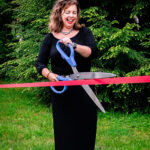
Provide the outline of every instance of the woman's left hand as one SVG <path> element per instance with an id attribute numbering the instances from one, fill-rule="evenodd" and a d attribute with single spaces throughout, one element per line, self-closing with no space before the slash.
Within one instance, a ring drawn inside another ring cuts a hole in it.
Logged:
<path id="1" fill-rule="evenodd" d="M 75 50 L 75 51 L 81 55 L 82 56 L 87 58 L 88 57 L 91 55 L 91 48 L 87 46 L 81 45 L 78 44 L 78 45 Z M 73 43 L 70 38 L 66 37 L 62 39 L 61 38 L 60 42 L 67 46 L 68 46 L 68 42 L 69 43 L 73 46 Z"/>
<path id="2" fill-rule="evenodd" d="M 69 46 L 68 45 L 69 42 L 72 46 L 73 44 L 70 38 L 66 37 L 60 40 L 61 44 L 62 42 L 65 46 Z"/>

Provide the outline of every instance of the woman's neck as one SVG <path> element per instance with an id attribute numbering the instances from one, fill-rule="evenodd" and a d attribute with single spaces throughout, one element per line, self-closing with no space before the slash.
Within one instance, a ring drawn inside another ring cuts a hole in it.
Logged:
<path id="1" fill-rule="evenodd" d="M 64 32 L 68 32 L 74 28 L 69 28 L 63 27 L 62 30 Z"/>

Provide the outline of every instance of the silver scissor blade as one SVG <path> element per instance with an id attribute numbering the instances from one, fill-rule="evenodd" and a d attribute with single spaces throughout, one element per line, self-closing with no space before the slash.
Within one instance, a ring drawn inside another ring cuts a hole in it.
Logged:
<path id="1" fill-rule="evenodd" d="M 79 73 L 76 67 L 72 67 L 71 65 L 72 70 L 74 74 L 79 74 Z"/>
<path id="2" fill-rule="evenodd" d="M 81 85 L 85 91 L 92 100 L 98 107 L 101 111 L 105 113 L 105 111 L 102 105 L 98 99 L 95 94 L 92 90 L 89 85 Z M 79 74 L 79 73 L 76 67 L 71 67 L 74 74 Z"/>
<path id="3" fill-rule="evenodd" d="M 104 114 L 105 112 L 105 111 L 102 105 L 98 99 L 95 94 L 89 86 L 90 85 L 81 85 L 88 95 L 98 107 Z"/>
<path id="4" fill-rule="evenodd" d="M 109 78 L 114 77 L 117 75 L 115 74 L 103 72 L 77 72 L 74 74 L 69 75 L 69 79 L 70 78 L 73 80 L 90 79 L 94 79 L 105 78 Z"/>

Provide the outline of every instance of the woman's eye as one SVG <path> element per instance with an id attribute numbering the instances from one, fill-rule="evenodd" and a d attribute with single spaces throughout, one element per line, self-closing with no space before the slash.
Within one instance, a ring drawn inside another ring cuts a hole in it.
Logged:
<path id="1" fill-rule="evenodd" d="M 73 13 L 71 14 L 76 15 L 78 13 L 76 11 L 72 12 L 68 11 L 65 11 L 65 14 L 68 14 Z"/>
<path id="2" fill-rule="evenodd" d="M 64 13 L 68 14 L 71 12 L 67 11 Z"/>

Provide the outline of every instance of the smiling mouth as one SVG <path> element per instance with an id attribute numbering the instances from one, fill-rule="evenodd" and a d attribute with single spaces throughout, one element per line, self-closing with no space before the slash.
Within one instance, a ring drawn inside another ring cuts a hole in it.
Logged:
<path id="1" fill-rule="evenodd" d="M 67 19 L 68 24 L 69 23 L 73 23 L 74 21 L 74 19 Z"/>

